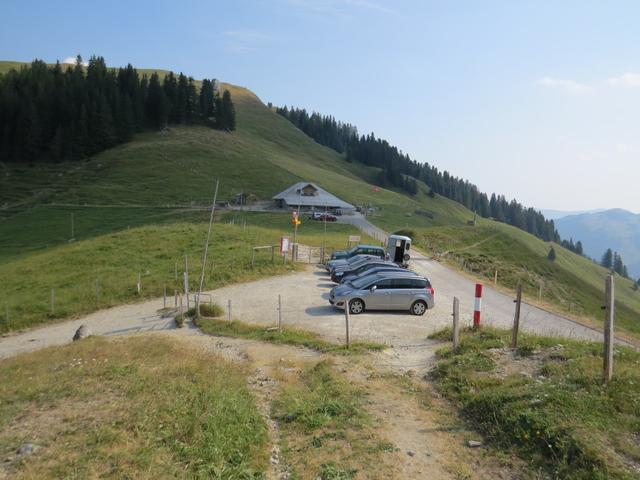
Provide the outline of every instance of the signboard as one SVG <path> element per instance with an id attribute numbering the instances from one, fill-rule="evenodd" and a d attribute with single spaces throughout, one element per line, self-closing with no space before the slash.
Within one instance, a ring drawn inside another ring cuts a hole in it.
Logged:
<path id="1" fill-rule="evenodd" d="M 361 236 L 357 235 L 350 235 L 348 241 L 350 243 L 359 243 L 361 239 Z"/>
<path id="2" fill-rule="evenodd" d="M 289 237 L 281 237 L 280 246 L 280 253 L 287 253 L 289 250 L 290 241 Z"/>
<path id="3" fill-rule="evenodd" d="M 294 210 L 292 212 L 292 223 L 297 226 L 298 225 L 299 225 L 302 223 L 300 219 L 299 220 L 299 215 L 298 211 Z"/>

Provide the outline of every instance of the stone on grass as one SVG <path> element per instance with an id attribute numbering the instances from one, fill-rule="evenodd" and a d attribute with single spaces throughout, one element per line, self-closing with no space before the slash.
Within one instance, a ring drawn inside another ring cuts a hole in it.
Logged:
<path id="1" fill-rule="evenodd" d="M 467 446 L 471 448 L 475 448 L 480 447 L 484 444 L 480 441 L 472 440 L 468 440 L 467 442 Z"/>
<path id="2" fill-rule="evenodd" d="M 88 337 L 92 334 L 91 331 L 88 326 L 82 324 L 76 331 L 73 337 L 73 341 L 75 341 L 83 339 Z"/>
<path id="3" fill-rule="evenodd" d="M 30 455 L 36 452 L 40 447 L 37 445 L 30 443 L 26 443 L 22 445 L 21 445 L 17 451 L 18 452 L 16 452 L 19 457 L 25 457 Z"/>

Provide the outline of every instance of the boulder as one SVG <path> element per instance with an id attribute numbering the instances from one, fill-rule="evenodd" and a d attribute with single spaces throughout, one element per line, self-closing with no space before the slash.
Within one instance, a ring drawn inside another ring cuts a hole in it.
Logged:
<path id="1" fill-rule="evenodd" d="M 85 325 L 81 325 L 76 331 L 73 337 L 73 341 L 75 341 L 83 339 L 88 337 L 92 334 L 90 328 Z"/>

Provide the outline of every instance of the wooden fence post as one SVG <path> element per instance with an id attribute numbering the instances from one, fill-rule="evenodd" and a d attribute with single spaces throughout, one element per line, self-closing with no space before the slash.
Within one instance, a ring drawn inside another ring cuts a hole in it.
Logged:
<path id="1" fill-rule="evenodd" d="M 182 294 L 180 294 L 179 297 L 179 312 L 181 320 L 184 321 L 183 304 L 182 298 Z"/>
<path id="2" fill-rule="evenodd" d="M 137 284 L 137 294 L 139 295 L 141 291 L 141 274 L 139 271 L 138 275 Z"/>
<path id="3" fill-rule="evenodd" d="M 178 305 L 178 296 L 177 289 L 174 289 L 174 307 L 177 307 Z"/>
<path id="4" fill-rule="evenodd" d="M 608 275 L 605 281 L 605 314 L 604 337 L 604 354 L 603 377 L 603 381 L 605 385 L 609 383 L 613 376 L 614 348 L 614 327 L 615 305 L 614 279 L 613 275 Z"/>
<path id="5" fill-rule="evenodd" d="M 252 255 L 251 264 L 251 268 L 254 268 L 255 254 L 256 251 L 255 248 L 252 248 Z"/>
<path id="6" fill-rule="evenodd" d="M 460 328 L 459 321 L 459 301 L 458 297 L 454 297 L 453 302 L 453 348 L 454 352 L 458 350 L 459 346 L 459 332 Z"/>
<path id="7" fill-rule="evenodd" d="M 278 298 L 278 331 L 281 332 L 282 330 L 282 309 L 281 296 L 279 293 Z"/>
<path id="8" fill-rule="evenodd" d="M 232 303 L 230 298 L 228 301 L 228 319 L 230 323 L 232 320 Z"/>
<path id="9" fill-rule="evenodd" d="M 183 275 L 184 275 L 184 287 L 183 285 L 184 292 L 186 296 L 187 304 L 187 311 L 189 308 L 189 290 L 188 277 L 188 273 L 186 270 Z"/>
<path id="10" fill-rule="evenodd" d="M 99 302 L 99 279 L 96 279 L 95 285 L 96 293 L 96 301 Z"/>
<path id="11" fill-rule="evenodd" d="M 345 317 L 346 339 L 346 348 L 349 349 L 350 345 L 350 312 L 349 310 L 350 304 L 349 300 L 345 300 Z"/>
<path id="12" fill-rule="evenodd" d="M 498 270 L 496 269 L 494 273 L 494 284 L 497 285 L 498 277 Z"/>
<path id="13" fill-rule="evenodd" d="M 51 314 L 54 314 L 55 312 L 55 291 L 52 287 L 51 292 Z"/>
<path id="14" fill-rule="evenodd" d="M 521 309 L 522 295 L 522 284 L 523 283 L 519 282 L 517 288 L 517 293 L 515 303 L 516 305 L 512 333 L 512 337 L 511 348 L 516 350 L 518 340 L 519 326 Z"/>
<path id="15" fill-rule="evenodd" d="M 163 288 L 163 308 L 166 308 L 166 297 L 167 295 L 166 284 Z"/>

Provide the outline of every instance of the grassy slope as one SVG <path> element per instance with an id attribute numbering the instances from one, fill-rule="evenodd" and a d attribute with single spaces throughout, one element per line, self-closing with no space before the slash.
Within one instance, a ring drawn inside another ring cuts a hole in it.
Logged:
<path id="1" fill-rule="evenodd" d="M 260 478 L 266 469 L 268 458 L 267 428 L 246 385 L 249 370 L 220 358 L 187 348 L 180 341 L 152 336 L 110 340 L 102 338 L 90 338 L 65 347 L 53 347 L 0 362 L 0 451 L 3 459 L 15 458 L 14 451 L 25 442 L 35 443 L 41 449 L 27 459 L 2 464 L 0 472 L 14 478 L 198 478 L 234 479 Z"/>
<path id="2" fill-rule="evenodd" d="M 12 280 L 4 285 L 0 316 L 0 331 L 13 330 L 89 312 L 123 303 L 162 296 L 164 286 L 172 297 L 174 289 L 182 290 L 182 273 L 184 269 L 184 254 L 189 256 L 191 291 L 197 291 L 203 243 L 207 230 L 206 213 L 202 212 L 188 222 L 177 222 L 166 225 L 146 226 L 114 233 L 66 245 L 61 245 L 10 260 L 0 264 L 0 277 Z M 251 269 L 252 245 L 277 245 L 281 235 L 290 227 L 288 217 L 272 214 L 238 214 L 234 217 L 246 219 L 248 227 L 226 223 L 228 215 L 215 224 L 206 269 L 204 288 L 210 289 L 241 281 L 247 281 L 271 275 L 290 272 L 294 267 L 277 259 L 273 264 L 269 253 L 257 254 L 255 261 L 255 267 Z M 354 233 L 354 227 L 338 224 L 328 224 L 325 239 L 322 223 L 308 223 L 300 230 L 299 239 L 304 244 L 321 245 L 325 241 L 327 249 L 344 247 L 348 235 Z M 55 308 L 52 314 L 50 301 L 51 289 L 55 289 Z M 141 273 L 141 295 L 136 292 L 137 274 Z M 174 279 L 177 264 L 178 280 Z M 8 309 L 9 321 L 4 318 Z M 96 294 L 96 281 L 100 290 Z"/>
<path id="3" fill-rule="evenodd" d="M 511 332 L 491 329 L 463 332 L 460 349 L 456 353 L 447 347 L 438 352 L 441 359 L 432 374 L 442 392 L 459 404 L 464 415 L 476 423 L 492 443 L 517 450 L 533 468 L 541 467 L 549 472 L 549 477 L 577 480 L 637 478 L 640 453 L 637 436 L 640 411 L 640 377 L 638 373 L 639 352 L 625 347 L 616 347 L 616 369 L 613 381 L 607 388 L 602 385 L 602 345 L 595 343 L 577 342 L 564 339 L 521 335 L 518 350 L 514 352 L 509 348 Z M 434 335 L 442 339 L 451 339 L 449 331 Z"/>
<path id="4" fill-rule="evenodd" d="M 232 92 L 238 115 L 238 130 L 232 134 L 199 127 L 177 127 L 166 133 L 151 132 L 138 135 L 133 142 L 106 151 L 86 161 L 56 165 L 41 165 L 36 168 L 5 166 L 0 173 L 0 202 L 5 208 L 0 211 L 0 246 L 6 255 L 17 254 L 18 245 L 25 249 L 57 243 L 70 234 L 70 209 L 54 205 L 66 204 L 111 205 L 110 209 L 83 208 L 76 212 L 76 221 L 85 224 L 76 230 L 76 237 L 83 238 L 108 231 L 180 216 L 181 211 L 166 206 L 202 205 L 211 199 L 213 178 L 221 178 L 220 199 L 232 199 L 234 192 L 245 191 L 266 200 L 294 182 L 303 179 L 316 182 L 349 201 L 356 203 L 370 203 L 381 208 L 381 219 L 388 228 L 399 228 L 416 219 L 422 225 L 461 223 L 472 215 L 459 204 L 442 198 L 430 199 L 422 192 L 415 200 L 391 191 L 374 192 L 371 186 L 357 175 L 372 176 L 371 169 L 347 163 L 335 152 L 316 143 L 294 127 L 290 122 L 269 110 L 247 89 L 226 85 Z M 406 217 L 417 209 L 428 210 L 435 215 L 434 221 L 423 217 Z M 102 219 L 106 217 L 110 226 L 104 229 Z M 51 239 L 51 229 L 60 235 Z"/>
<path id="5" fill-rule="evenodd" d="M 459 267 L 462 261 L 477 275 L 491 282 L 497 268 L 499 284 L 514 290 L 518 280 L 522 280 L 529 298 L 536 300 L 542 286 L 542 300 L 569 314 L 589 317 L 600 323 L 602 312 L 604 281 L 607 271 L 591 261 L 556 245 L 557 259 L 551 263 L 547 258 L 550 245 L 514 227 L 483 219 L 478 227 L 440 227 L 417 232 L 417 243 L 428 250 L 436 252 L 448 252 L 444 260 Z M 617 320 L 620 327 L 636 334 L 640 333 L 639 313 L 640 309 L 640 292 L 633 290 L 631 281 L 616 276 Z"/>

